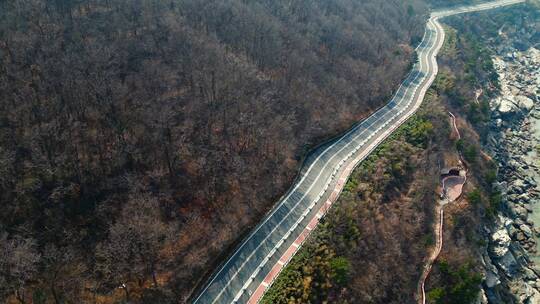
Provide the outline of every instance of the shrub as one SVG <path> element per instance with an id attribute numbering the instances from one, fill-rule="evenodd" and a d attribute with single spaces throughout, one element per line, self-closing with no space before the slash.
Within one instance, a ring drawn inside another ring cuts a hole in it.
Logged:
<path id="1" fill-rule="evenodd" d="M 460 152 L 462 152 L 464 149 L 464 143 L 463 139 L 460 139 L 456 141 L 455 146 L 456 144 L 456 149 Z"/>
<path id="2" fill-rule="evenodd" d="M 333 277 L 336 283 L 341 286 L 345 285 L 348 282 L 350 269 L 350 263 L 347 258 L 343 257 L 335 257 L 337 258 L 333 258 L 330 262 L 330 267 L 333 273 Z"/>
<path id="3" fill-rule="evenodd" d="M 486 210 L 488 215 L 491 216 L 495 215 L 499 209 L 501 205 L 502 201 L 502 197 L 500 193 L 498 191 L 490 196 L 489 205 Z"/>
<path id="4" fill-rule="evenodd" d="M 406 125 L 405 130 L 405 135 L 408 142 L 418 147 L 426 147 L 428 140 L 433 133 L 433 124 L 429 121 L 425 119 L 421 118 L 416 118 Z"/>
<path id="5" fill-rule="evenodd" d="M 348 180 L 343 189 L 344 192 L 353 192 L 358 186 L 358 182 L 353 175 Z"/>
<path id="6" fill-rule="evenodd" d="M 434 245 L 435 243 L 432 232 L 428 234 L 423 237 L 423 240 L 426 247 L 428 247 Z"/>
<path id="7" fill-rule="evenodd" d="M 497 175 L 497 171 L 494 169 L 489 169 L 485 174 L 484 178 L 487 184 L 491 187 L 492 184 L 496 181 Z"/>
<path id="8" fill-rule="evenodd" d="M 469 264 L 465 264 L 457 268 L 451 266 L 445 261 L 438 262 L 438 267 L 442 275 L 441 277 L 442 285 L 435 288 L 428 292 L 427 298 L 431 303 L 444 304 L 458 304 L 474 303 L 480 290 L 480 285 L 482 281 L 482 277 L 480 274 L 473 272 L 472 268 Z"/>
<path id="9" fill-rule="evenodd" d="M 478 153 L 478 152 L 475 146 L 471 145 L 467 147 L 464 152 L 464 156 L 467 161 L 471 163 L 474 163 L 476 160 Z"/>
<path id="10" fill-rule="evenodd" d="M 443 288 L 437 287 L 439 288 L 435 288 L 428 292 L 427 295 L 428 302 L 433 303 L 437 303 L 442 300 L 445 296 L 445 291 Z"/>
<path id="11" fill-rule="evenodd" d="M 467 196 L 468 199 L 471 204 L 476 205 L 477 205 L 482 202 L 482 197 L 480 191 L 477 189 L 472 190 Z"/>

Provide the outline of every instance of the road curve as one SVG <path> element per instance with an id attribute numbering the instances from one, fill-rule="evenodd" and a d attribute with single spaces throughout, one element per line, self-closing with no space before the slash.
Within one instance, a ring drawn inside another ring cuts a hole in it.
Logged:
<path id="1" fill-rule="evenodd" d="M 306 232 L 310 231 L 330 205 L 336 199 L 352 169 L 370 153 L 387 137 L 410 117 L 419 108 L 427 90 L 435 78 L 438 71 L 436 56 L 444 41 L 444 32 L 437 20 L 447 16 L 474 11 L 485 10 L 522 2 L 526 0 L 501 0 L 473 6 L 462 7 L 432 13 L 427 23 L 424 37 L 417 48 L 418 60 L 391 100 L 383 107 L 364 120 L 357 124 L 341 137 L 318 148 L 307 157 L 296 183 L 244 240 L 211 277 L 193 301 L 194 304 L 236 303 L 257 302 L 265 291 L 299 246 L 298 240 L 304 241 Z"/>

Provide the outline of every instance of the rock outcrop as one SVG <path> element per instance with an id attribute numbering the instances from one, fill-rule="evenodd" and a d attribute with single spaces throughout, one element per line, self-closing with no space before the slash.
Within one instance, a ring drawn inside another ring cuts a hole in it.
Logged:
<path id="1" fill-rule="evenodd" d="M 506 289 L 513 295 L 515 303 L 540 303 L 540 271 L 531 258 L 537 251 L 537 236 L 540 229 L 529 217 L 533 209 L 532 204 L 538 200 L 540 191 L 534 178 L 540 171 L 538 165 L 527 156 L 534 152 L 539 142 L 531 128 L 533 124 L 540 122 L 540 101 L 537 95 L 540 87 L 540 51 L 534 48 L 524 51 L 515 50 L 493 58 L 494 66 L 498 73 L 501 86 L 500 95 L 491 101 L 493 113 L 491 130 L 486 147 L 499 163 L 499 179 L 493 186 L 501 193 L 503 208 L 501 213 L 491 226 L 485 228 L 489 236 L 489 246 L 482 258 L 485 272 L 484 290 L 482 294 L 488 299 L 489 303 L 508 303 L 508 299 L 501 296 L 500 289 Z"/>

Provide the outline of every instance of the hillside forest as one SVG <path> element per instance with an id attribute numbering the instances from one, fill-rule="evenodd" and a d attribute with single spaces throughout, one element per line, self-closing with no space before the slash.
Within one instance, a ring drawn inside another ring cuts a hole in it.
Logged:
<path id="1" fill-rule="evenodd" d="M 17 0 L 0 2 L 0 216 L 0 300 L 9 303 L 185 303 L 212 270 L 291 185 L 304 156 L 313 146 L 342 132 L 387 101 L 413 63 L 413 49 L 421 38 L 429 4 L 421 0 L 312 0 L 294 1 L 272 0 L 165 0 Z"/>

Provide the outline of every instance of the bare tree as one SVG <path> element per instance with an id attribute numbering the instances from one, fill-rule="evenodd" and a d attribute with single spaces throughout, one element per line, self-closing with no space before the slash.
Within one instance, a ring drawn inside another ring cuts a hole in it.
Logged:
<path id="1" fill-rule="evenodd" d="M 26 303 L 26 289 L 27 285 L 35 276 L 37 272 L 38 263 L 40 259 L 40 255 L 36 250 L 36 245 L 34 240 L 30 238 L 24 238 L 17 236 L 9 238 L 7 232 L 0 234 L 0 294 L 4 297 L 14 293 L 18 301 L 23 304 Z"/>
<path id="2" fill-rule="evenodd" d="M 94 287 L 95 295 L 109 287 L 127 286 L 157 284 L 156 274 L 163 263 L 161 249 L 167 246 L 168 225 L 162 221 L 156 199 L 149 195 L 129 196 L 136 183 L 168 204 L 167 220 L 173 221 L 192 236 L 189 240 L 178 238 L 176 272 L 179 284 L 168 282 L 182 298 L 188 295 L 199 269 L 208 270 L 211 255 L 232 243 L 239 232 L 258 218 L 291 182 L 303 154 L 316 143 L 348 128 L 351 124 L 382 104 L 406 71 L 410 57 L 409 36 L 421 37 L 424 21 L 418 17 L 426 0 L 321 0 L 299 1 L 277 0 L 169 0 L 120 1 L 116 0 L 0 0 L 0 206 L 0 223 L 11 230 L 23 224 L 40 245 L 44 258 L 39 269 L 39 288 L 45 288 L 48 303 L 76 298 L 80 284 Z M 192 261 L 181 257 L 185 251 L 198 252 Z M 67 242 L 61 234 L 66 230 L 77 238 Z M 224 220 L 223 214 L 242 222 Z M 83 274 L 89 268 L 98 275 Z M 414 7 L 407 16 L 407 3 Z"/>
<path id="3" fill-rule="evenodd" d="M 71 247 L 58 248 L 54 245 L 50 244 L 44 250 L 41 261 L 43 267 L 42 271 L 46 282 L 56 304 L 60 304 L 66 301 L 73 303 L 77 302 L 80 298 L 80 294 L 83 288 L 83 283 L 87 276 L 86 274 L 87 268 L 80 258 L 76 251 Z"/>
<path id="4" fill-rule="evenodd" d="M 118 220 L 110 227 L 108 239 L 98 246 L 96 254 L 100 272 L 115 286 L 123 288 L 125 292 L 126 300 L 130 300 L 129 283 L 136 282 L 141 288 L 148 278 L 152 279 L 154 287 L 158 286 L 156 275 L 157 267 L 160 261 L 160 254 L 169 239 L 171 230 L 167 224 L 162 221 L 157 199 L 147 194 L 133 195 L 129 201 L 124 207 Z"/>

